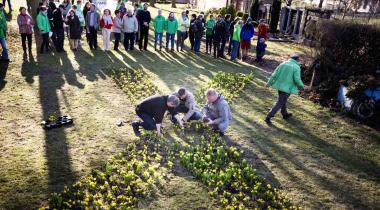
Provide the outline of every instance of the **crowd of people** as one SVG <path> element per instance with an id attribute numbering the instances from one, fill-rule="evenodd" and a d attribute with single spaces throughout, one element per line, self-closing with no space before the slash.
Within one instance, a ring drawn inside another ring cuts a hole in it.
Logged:
<path id="1" fill-rule="evenodd" d="M 103 39 L 103 50 L 108 52 L 111 48 L 112 33 L 114 41 L 113 49 L 118 51 L 121 41 L 125 50 L 134 50 L 134 45 L 138 44 L 140 50 L 147 50 L 150 24 L 154 31 L 154 50 L 162 50 L 163 46 L 168 51 L 184 51 L 184 42 L 188 38 L 191 46 L 190 50 L 200 54 L 202 40 L 205 35 L 205 54 L 211 54 L 216 58 L 226 58 L 225 51 L 232 61 L 236 61 L 237 57 L 246 60 L 251 47 L 251 41 L 255 33 L 252 19 L 243 20 L 239 17 L 232 19 L 231 14 L 219 15 L 215 18 L 213 14 L 205 16 L 204 12 L 189 15 L 189 11 L 183 11 L 178 18 L 174 12 L 170 12 L 168 17 L 164 17 L 159 9 L 156 17 L 152 17 L 147 3 L 130 6 L 125 0 L 119 0 L 115 12 L 108 9 L 99 12 L 92 0 L 87 1 L 83 4 L 82 0 L 76 0 L 76 4 L 71 0 L 65 0 L 61 3 L 54 0 L 43 0 L 38 6 L 36 20 L 28 14 L 26 7 L 21 7 L 17 19 L 21 36 L 24 53 L 31 52 L 32 35 L 34 26 L 36 23 L 42 40 L 39 53 L 46 53 L 54 47 L 57 52 L 64 52 L 65 33 L 69 40 L 71 50 L 76 51 L 81 47 L 82 34 L 85 34 L 87 42 L 91 50 L 98 50 L 98 33 L 100 29 Z M 262 19 L 258 27 L 258 36 L 256 61 L 261 62 L 267 48 L 265 43 L 268 38 L 268 27 Z M 163 44 L 164 34 L 167 41 Z"/>

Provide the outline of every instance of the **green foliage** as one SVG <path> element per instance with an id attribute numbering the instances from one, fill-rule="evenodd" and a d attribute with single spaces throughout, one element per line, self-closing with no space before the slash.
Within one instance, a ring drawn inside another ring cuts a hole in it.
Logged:
<path id="1" fill-rule="evenodd" d="M 231 18 L 234 19 L 236 16 L 237 11 L 234 5 L 230 5 L 230 6 L 222 8 L 219 13 L 220 14 L 224 17 L 227 14 L 231 14 Z"/>
<path id="2" fill-rule="evenodd" d="M 241 17 L 242 18 L 244 14 L 242 11 L 238 11 L 236 14 L 237 17 Z"/>
<path id="3" fill-rule="evenodd" d="M 158 93 L 158 87 L 152 83 L 149 75 L 143 70 L 139 70 L 127 68 L 122 68 L 118 69 L 108 69 L 110 72 L 112 77 L 120 88 L 126 93 L 130 100 L 134 103 L 142 99 Z"/>
<path id="4" fill-rule="evenodd" d="M 380 78 L 375 71 L 380 70 L 380 26 L 363 24 L 341 21 L 320 20 L 317 23 L 312 37 L 315 42 L 316 47 L 315 60 L 315 65 L 305 73 L 305 78 L 310 78 L 315 67 L 318 76 L 315 82 L 316 87 L 315 92 L 312 96 L 312 100 L 323 103 L 329 103 L 331 99 L 335 98 L 338 90 L 339 84 L 347 85 L 349 90 L 348 95 L 351 97 L 356 97 L 361 95 L 365 89 L 376 86 L 380 84 Z"/>
<path id="5" fill-rule="evenodd" d="M 69 189 L 67 186 L 61 194 L 53 193 L 51 196 L 49 209 L 129 209 L 136 208 L 139 199 L 150 197 L 161 187 L 166 183 L 165 178 L 170 168 L 170 161 L 171 153 L 165 153 L 166 158 L 163 158 L 163 151 L 167 152 L 169 150 L 159 137 L 152 134 L 145 134 L 144 141 L 136 144 L 129 144 L 123 152 L 112 157 L 99 169 L 94 169 L 90 175 L 73 184 Z"/>
<path id="6" fill-rule="evenodd" d="M 198 122 L 192 124 L 196 124 L 196 128 L 203 131 L 202 135 L 197 136 L 198 139 L 188 138 L 188 144 L 183 151 L 180 151 L 179 156 L 182 164 L 199 180 L 209 187 L 209 194 L 219 199 L 219 203 L 223 205 L 226 209 L 296 209 L 282 193 L 275 189 L 262 178 L 258 176 L 253 168 L 247 161 L 243 159 L 243 154 L 237 148 L 226 145 L 225 141 L 203 124 Z"/>
<path id="7" fill-rule="evenodd" d="M 237 73 L 232 73 L 222 72 L 220 71 L 204 86 L 199 89 L 196 93 L 195 95 L 196 99 L 199 103 L 203 103 L 205 100 L 204 92 L 209 88 L 213 88 L 222 93 L 227 100 L 231 100 L 240 94 L 240 92 L 244 89 L 247 84 L 251 82 L 253 78 L 252 74 L 246 75 L 247 74 Z"/>

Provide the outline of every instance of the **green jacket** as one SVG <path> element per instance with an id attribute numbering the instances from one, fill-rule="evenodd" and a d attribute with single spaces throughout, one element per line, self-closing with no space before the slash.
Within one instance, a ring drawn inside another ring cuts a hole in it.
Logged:
<path id="1" fill-rule="evenodd" d="M 237 23 L 234 27 L 234 30 L 232 40 L 235 41 L 239 41 L 240 43 L 241 26 L 238 24 Z"/>
<path id="2" fill-rule="evenodd" d="M 282 63 L 278 66 L 272 74 L 268 81 L 268 84 L 275 89 L 291 94 L 298 94 L 298 89 L 300 88 L 304 88 L 304 85 L 301 79 L 301 69 L 299 64 L 296 60 L 292 59 L 289 59 L 289 60 Z"/>
<path id="3" fill-rule="evenodd" d="M 207 36 L 211 36 L 213 33 L 213 29 L 215 25 L 216 22 L 215 19 L 209 19 L 206 24 L 206 34 Z"/>
<path id="4" fill-rule="evenodd" d="M 46 15 L 41 12 L 37 15 L 37 25 L 40 31 L 40 33 L 47 33 L 51 31 L 50 25 L 49 22 L 47 15 Z"/>
<path id="5" fill-rule="evenodd" d="M 0 38 L 4 38 L 6 37 L 7 25 L 6 18 L 3 10 L 2 12 L 1 10 L 0 15 Z"/>
<path id="6" fill-rule="evenodd" d="M 161 16 L 156 16 L 154 19 L 154 31 L 157 33 L 162 33 L 164 31 L 165 21 L 165 17 Z"/>
<path id="7" fill-rule="evenodd" d="M 178 29 L 178 22 L 175 18 L 171 21 L 168 19 L 166 20 L 165 29 L 169 34 L 175 34 Z"/>

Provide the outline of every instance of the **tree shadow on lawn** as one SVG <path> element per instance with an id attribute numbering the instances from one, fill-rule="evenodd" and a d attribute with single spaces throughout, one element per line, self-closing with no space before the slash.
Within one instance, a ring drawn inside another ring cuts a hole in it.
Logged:
<path id="1" fill-rule="evenodd" d="M 360 178 L 366 180 L 370 183 L 376 182 L 376 175 L 379 171 L 379 167 L 375 162 L 349 150 L 329 143 L 309 131 L 304 122 L 299 121 L 297 116 L 303 111 L 297 111 L 295 118 L 288 121 L 279 120 L 281 125 L 288 128 L 287 130 L 274 126 L 270 127 L 262 126 L 263 120 L 268 110 L 266 103 L 261 104 L 255 103 L 255 97 L 259 97 L 259 100 L 269 100 L 261 94 L 256 95 L 252 94 L 247 94 L 242 97 L 253 103 L 240 100 L 237 107 L 232 106 L 234 117 L 234 133 L 238 132 L 238 135 L 247 138 L 255 137 L 255 139 L 247 139 L 243 141 L 253 145 L 246 147 L 258 149 L 260 153 L 269 158 L 271 163 L 285 175 L 287 179 L 291 180 L 298 190 L 302 191 L 303 196 L 308 196 L 311 198 L 305 200 L 316 209 L 322 206 L 328 207 L 329 204 L 323 201 L 327 199 L 333 202 L 338 201 L 346 204 L 350 204 L 355 207 L 364 208 L 372 208 L 377 205 L 375 200 L 371 200 L 376 196 L 372 192 L 371 196 L 365 196 L 367 188 L 362 186 L 360 182 L 351 178 L 359 174 Z M 334 195 L 334 199 L 319 197 L 318 192 L 314 189 L 315 185 L 321 187 L 323 191 L 327 191 Z M 255 122 L 252 116 L 261 118 L 260 122 Z M 255 113 L 249 114 L 249 111 L 244 111 L 247 107 Z M 291 105 L 298 108 L 301 105 Z M 363 176 L 363 172 L 367 174 Z"/>

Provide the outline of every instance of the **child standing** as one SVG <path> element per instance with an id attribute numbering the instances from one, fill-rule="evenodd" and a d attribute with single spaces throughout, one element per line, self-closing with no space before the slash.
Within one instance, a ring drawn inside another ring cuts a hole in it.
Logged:
<path id="1" fill-rule="evenodd" d="M 256 48 L 256 62 L 262 62 L 262 59 L 265 53 L 265 52 L 267 45 L 265 43 L 265 38 L 260 38 Z"/>

